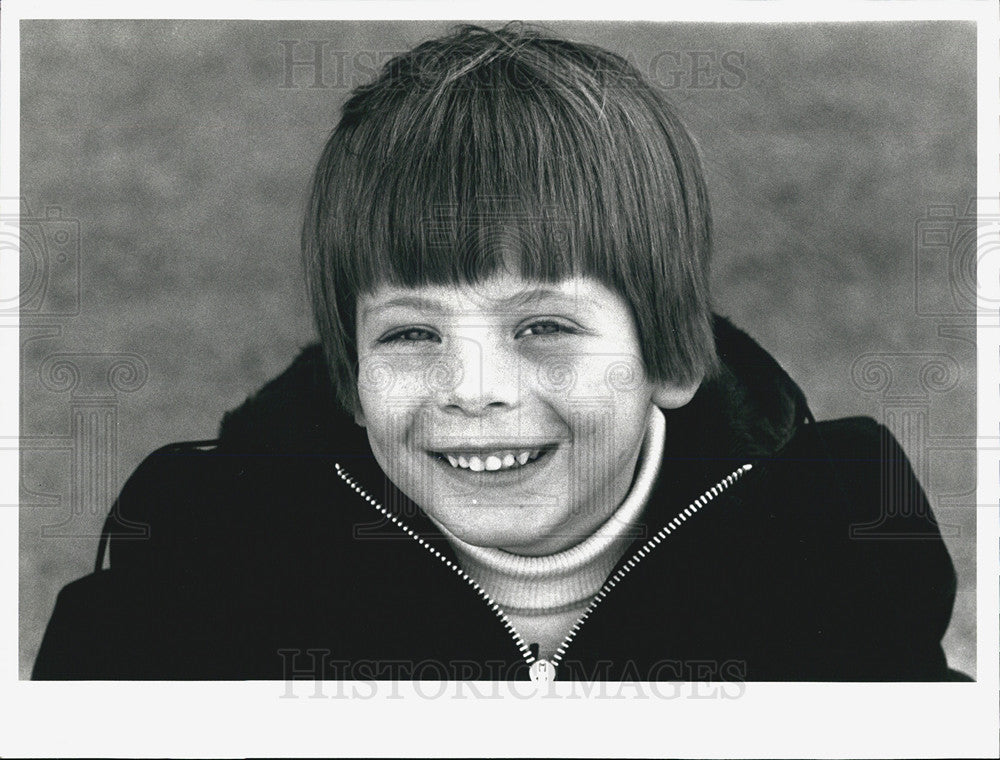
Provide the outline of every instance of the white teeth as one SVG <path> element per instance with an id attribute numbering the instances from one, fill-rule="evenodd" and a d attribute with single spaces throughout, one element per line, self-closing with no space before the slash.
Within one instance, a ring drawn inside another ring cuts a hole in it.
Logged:
<path id="1" fill-rule="evenodd" d="M 461 455 L 445 454 L 439 455 L 446 459 L 453 468 L 468 469 L 476 472 L 487 471 L 497 471 L 503 469 L 510 469 L 522 466 L 539 458 L 544 451 L 540 449 L 533 450 L 509 451 L 497 451 L 483 457 L 475 455 Z"/>

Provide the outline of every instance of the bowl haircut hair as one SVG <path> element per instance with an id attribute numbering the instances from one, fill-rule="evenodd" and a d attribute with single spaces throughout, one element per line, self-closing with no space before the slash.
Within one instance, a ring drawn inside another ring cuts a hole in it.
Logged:
<path id="1" fill-rule="evenodd" d="M 504 269 L 532 281 L 555 283 L 574 275 L 591 276 L 622 296 L 633 312 L 648 379 L 688 383 L 712 374 L 717 365 L 709 301 L 710 209 L 697 147 L 670 105 L 623 57 L 598 47 L 570 42 L 515 23 L 496 30 L 462 25 L 447 36 L 425 42 L 387 62 L 376 80 L 353 91 L 315 169 L 302 235 L 303 260 L 316 323 L 340 404 L 350 412 L 357 410 L 356 306 L 358 297 L 385 284 L 408 287 L 436 284 L 476 284 Z"/>

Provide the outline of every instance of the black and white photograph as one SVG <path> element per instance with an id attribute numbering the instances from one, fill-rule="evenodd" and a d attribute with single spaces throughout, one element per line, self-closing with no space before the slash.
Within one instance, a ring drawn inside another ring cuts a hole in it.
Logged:
<path id="1" fill-rule="evenodd" d="M 636 745 L 652 721 L 724 714 L 763 731 L 772 697 L 807 713 L 801 694 L 827 694 L 826 724 L 866 717 L 811 753 L 892 755 L 893 742 L 934 757 L 940 747 L 996 747 L 997 730 L 976 737 L 949 716 L 993 690 L 997 681 L 996 379 L 998 231 L 996 135 L 985 136 L 984 78 L 985 3 L 921 15 L 905 3 L 864 3 L 857 18 L 752 15 L 750 2 L 715 16 L 588 14 L 479 6 L 464 19 L 406 3 L 260 5 L 80 18 L 19 4 L 3 35 L 18 44 L 3 81 L 16 83 L 16 120 L 4 113 L 5 154 L 13 131 L 18 161 L 5 167 L 0 231 L 5 275 L 0 313 L 11 350 L 8 523 L 17 536 L 10 684 L 47 712 L 62 702 L 192 693 L 186 712 L 212 693 L 296 720 L 335 720 L 376 742 L 317 745 L 324 754 L 407 753 L 401 738 L 363 730 L 347 714 L 412 709 L 415 727 L 471 710 L 471 726 L 495 709 L 585 724 L 603 713 L 647 724 L 623 742 L 544 744 L 548 752 L 776 756 L 805 752 L 817 736 L 730 744 Z M 531 744 L 509 738 L 465 752 L 523 754 Z M 859 740 L 878 724 L 869 702 L 893 728 L 884 747 Z M 195 751 L 166 736 L 152 753 Z M 411 752 L 434 753 L 423 736 Z"/>

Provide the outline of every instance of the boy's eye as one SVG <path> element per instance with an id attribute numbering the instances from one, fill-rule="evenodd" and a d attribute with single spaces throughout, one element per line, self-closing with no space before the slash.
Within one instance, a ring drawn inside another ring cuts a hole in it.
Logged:
<path id="1" fill-rule="evenodd" d="M 440 342 L 440 338 L 432 331 L 426 328 L 416 327 L 410 327 L 392 332 L 379 339 L 378 343 L 407 342 L 416 342 L 425 341 Z"/>
<path id="2" fill-rule="evenodd" d="M 538 320 L 527 325 L 518 331 L 517 337 L 528 336 L 541 336 L 552 335 L 560 333 L 572 333 L 577 331 L 572 326 L 552 320 Z"/>

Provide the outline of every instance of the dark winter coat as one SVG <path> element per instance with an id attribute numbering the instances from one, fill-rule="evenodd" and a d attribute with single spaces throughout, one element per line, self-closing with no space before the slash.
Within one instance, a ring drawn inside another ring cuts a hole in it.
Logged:
<path id="1" fill-rule="evenodd" d="M 59 596 L 33 671 L 38 679 L 285 679 L 294 675 L 333 678 L 527 679 L 532 655 L 521 652 L 499 616 L 459 571 L 447 542 L 417 507 L 392 485 L 374 461 L 364 432 L 337 409 L 319 347 L 307 348 L 285 372 L 224 418 L 218 440 L 172 444 L 150 455 L 130 478 L 109 516 L 97 561 L 108 543 L 110 566 L 66 586 Z M 951 614 L 957 579 L 925 497 L 901 449 L 886 429 L 867 417 L 815 423 L 800 390 L 764 350 L 722 319 L 715 329 L 723 370 L 684 408 L 666 412 L 667 440 L 661 472 L 636 539 L 611 577 L 614 582 L 564 649 L 557 670 L 558 680 L 946 680 L 951 678 L 940 643 Z M 747 462 L 753 467 L 740 477 L 728 477 Z"/>

